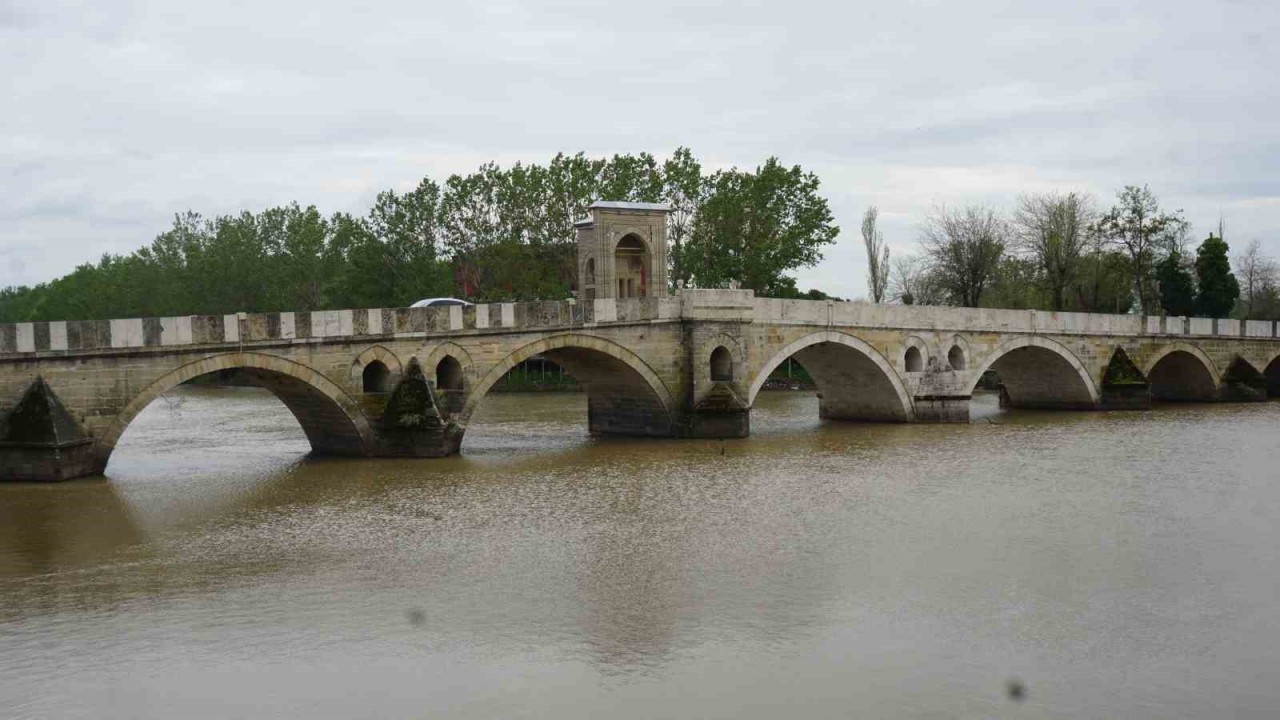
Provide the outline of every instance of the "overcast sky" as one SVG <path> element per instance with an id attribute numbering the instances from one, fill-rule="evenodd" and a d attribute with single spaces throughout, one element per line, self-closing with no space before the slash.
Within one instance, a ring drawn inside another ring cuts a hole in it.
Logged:
<path id="1" fill-rule="evenodd" d="M 800 284 L 845 296 L 865 296 L 865 261 L 857 226 L 866 205 L 879 205 L 886 237 L 895 255 L 911 252 L 922 215 L 935 203 L 989 202 L 1007 210 L 1021 191 L 1087 190 L 1108 204 L 1124 184 L 1148 184 L 1168 209 L 1182 208 L 1201 238 L 1224 216 L 1233 251 L 1255 237 L 1275 256 L 1280 247 L 1280 2 L 1006 2 L 754 3 L 735 8 L 729 2 L 370 2 L 339 8 L 340 3 L 0 0 L 0 57 L 6 89 L 0 119 L 0 285 L 46 281 L 106 252 L 125 253 L 147 243 L 187 208 L 209 216 L 297 201 L 331 211 L 365 212 L 376 192 L 471 170 L 483 162 L 544 161 L 558 151 L 598 155 L 646 151 L 662 157 L 685 144 L 708 165 L 753 167 L 770 154 L 817 172 L 843 233 L 820 266 L 800 273 Z"/>

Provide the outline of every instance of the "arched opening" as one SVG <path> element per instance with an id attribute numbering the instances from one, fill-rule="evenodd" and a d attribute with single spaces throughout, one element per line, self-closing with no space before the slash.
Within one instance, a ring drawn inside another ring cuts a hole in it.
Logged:
<path id="1" fill-rule="evenodd" d="M 123 408 L 103 433 L 98 447 L 104 467 L 117 443 L 135 418 L 152 402 L 165 396 L 165 402 L 176 402 L 170 392 L 192 379 L 216 374 L 223 383 L 241 389 L 220 397 L 233 397 L 245 387 L 265 389 L 281 401 L 301 427 L 314 454 L 364 456 L 370 446 L 371 430 L 357 403 L 335 384 L 298 363 L 275 356 L 256 353 L 237 353 L 210 357 L 179 368 L 157 379 Z"/>
<path id="2" fill-rule="evenodd" d="M 581 285 L 582 296 L 586 301 L 594 300 L 596 296 L 596 272 L 594 258 L 588 258 L 584 264 Z"/>
<path id="3" fill-rule="evenodd" d="M 918 348 L 914 346 L 909 346 L 904 355 L 904 364 L 906 372 L 919 372 L 923 371 L 924 365 L 922 354 Z"/>
<path id="4" fill-rule="evenodd" d="M 1267 389 L 1268 397 L 1280 397 L 1280 356 L 1278 356 L 1267 365 L 1264 373 L 1267 383 Z"/>
<path id="5" fill-rule="evenodd" d="M 542 362 L 549 372 L 575 381 L 570 389 L 585 390 L 589 432 L 596 434 L 668 437 L 673 433 L 672 409 L 675 405 L 667 388 L 651 369 L 633 353 L 620 345 L 599 338 L 566 334 L 532 343 L 515 351 L 474 384 L 459 415 L 459 423 L 465 427 L 490 389 L 511 390 L 502 383 L 508 375 Z M 527 407 L 521 420 L 528 420 Z"/>
<path id="6" fill-rule="evenodd" d="M 958 371 L 966 369 L 966 360 L 964 350 L 957 344 L 951 347 L 948 353 L 948 362 L 951 368 Z"/>
<path id="7" fill-rule="evenodd" d="M 731 382 L 733 379 L 733 364 L 731 355 L 728 349 L 723 346 L 718 346 L 712 352 L 710 358 L 710 370 L 711 380 L 717 382 Z"/>
<path id="8" fill-rule="evenodd" d="M 614 251 L 614 265 L 618 298 L 642 298 L 648 296 L 647 282 L 650 265 L 650 255 L 644 241 L 634 234 L 628 234 L 619 241 Z"/>
<path id="9" fill-rule="evenodd" d="M 823 419 L 887 422 L 904 422 L 910 420 L 913 414 L 908 393 L 892 368 L 873 348 L 853 336 L 831 331 L 814 334 L 792 343 L 778 353 L 763 367 L 753 383 L 748 395 L 748 405 L 752 404 L 774 370 L 793 358 L 807 373 L 819 393 L 819 414 Z"/>
<path id="10" fill-rule="evenodd" d="M 1189 351 L 1178 349 L 1167 353 L 1158 360 L 1147 375 L 1153 400 L 1164 402 L 1204 402 L 1216 400 L 1218 393 L 1218 384 L 1214 374 L 1201 358 Z"/>
<path id="11" fill-rule="evenodd" d="M 373 360 L 366 364 L 362 372 L 362 390 L 366 393 L 386 393 L 391 391 L 390 383 L 391 373 L 385 364 L 379 360 Z"/>
<path id="12" fill-rule="evenodd" d="M 999 353 L 975 380 L 975 389 L 999 389 L 1001 405 L 1008 407 L 1046 409 L 1095 409 L 1098 398 L 1094 384 L 1081 364 L 1063 348 L 1049 347 L 1024 341 Z"/>
<path id="13" fill-rule="evenodd" d="M 463 371 L 461 363 L 451 355 L 445 355 L 437 364 L 435 370 L 435 386 L 438 402 L 441 409 L 451 414 L 456 413 L 462 409 L 465 399 Z"/>
<path id="14" fill-rule="evenodd" d="M 461 391 L 464 387 L 462 366 L 458 360 L 451 356 L 447 355 L 436 364 L 436 390 L 441 391 Z"/>

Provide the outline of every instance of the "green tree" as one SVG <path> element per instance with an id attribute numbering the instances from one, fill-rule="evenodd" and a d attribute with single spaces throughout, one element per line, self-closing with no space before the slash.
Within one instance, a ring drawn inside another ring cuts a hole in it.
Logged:
<path id="1" fill-rule="evenodd" d="M 1127 257 L 1119 251 L 1096 250 L 1082 256 L 1079 274 L 1072 292 L 1074 298 L 1073 309 L 1083 312 L 1123 314 L 1131 310 L 1134 300 L 1133 288 L 1129 274 L 1129 262 Z"/>
<path id="2" fill-rule="evenodd" d="M 688 148 L 680 147 L 662 165 L 663 199 L 671 209 L 668 219 L 668 239 L 669 279 L 673 287 L 688 283 L 690 276 L 682 257 L 692 232 L 694 218 L 705 197 L 706 185 L 701 166 Z"/>
<path id="3" fill-rule="evenodd" d="M 1184 266 L 1181 252 L 1174 250 L 1158 263 L 1155 271 L 1159 287 L 1161 306 L 1166 314 L 1174 316 L 1187 316 L 1193 314 L 1195 305 L 1195 290 L 1192 276 Z"/>
<path id="4" fill-rule="evenodd" d="M 380 192 L 364 217 L 340 213 L 325 218 L 316 208 L 297 204 L 206 219 L 192 212 L 181 214 L 148 245 L 124 256 L 107 255 L 49 283 L 0 291 L 0 321 L 223 313 L 244 311 L 401 306 L 426 296 L 456 294 L 482 300 L 518 300 L 565 297 L 576 281 L 576 222 L 596 199 L 670 203 L 669 250 L 673 281 L 697 279 L 707 285 L 737 280 L 766 292 L 799 292 L 785 271 L 814 263 L 836 233 L 826 201 L 817 195 L 817 178 L 796 168 L 785 168 L 772 159 L 753 173 L 732 171 L 707 178 L 690 150 L 680 147 L 662 164 L 646 153 L 599 158 L 559 153 L 546 164 L 482 165 L 470 174 L 450 176 L 442 186 L 426 177 L 412 190 Z M 717 189 L 722 191 L 701 227 L 697 220 Z"/>
<path id="5" fill-rule="evenodd" d="M 775 158 L 770 158 L 752 173 L 734 169 L 715 173 L 708 185 L 708 196 L 697 213 L 691 238 L 683 258 L 687 271 L 700 287 L 716 287 L 736 282 L 767 297 L 789 284 L 784 280 L 788 271 L 816 264 L 822 258 L 821 247 L 832 243 L 839 232 L 825 199 L 818 194 L 819 178 L 797 166 L 786 168 Z"/>
<path id="6" fill-rule="evenodd" d="M 1240 295 L 1239 283 L 1232 272 L 1228 254 L 1229 247 L 1221 237 L 1210 234 L 1198 249 L 1195 264 L 1197 291 L 1195 299 L 1195 307 L 1197 314 L 1206 317 L 1224 318 L 1228 316 Z"/>
<path id="7" fill-rule="evenodd" d="M 637 155 L 614 155 L 602 169 L 597 190 L 598 199 L 639 202 L 659 202 L 662 198 L 664 187 L 662 171 L 655 158 L 647 152 Z"/>
<path id="8" fill-rule="evenodd" d="M 1048 309 L 1053 303 L 1046 289 L 1042 276 L 1043 270 L 1037 262 L 1030 258 L 1006 255 L 999 261 L 980 302 L 982 307 L 1017 309 Z"/>
<path id="9" fill-rule="evenodd" d="M 1179 210 L 1169 214 L 1160 209 L 1157 199 L 1148 187 L 1127 186 L 1117 194 L 1117 203 L 1099 219 L 1096 230 L 1102 237 L 1126 253 L 1130 278 L 1141 312 L 1149 312 L 1157 306 L 1157 293 L 1154 280 L 1154 264 L 1161 251 L 1174 249 L 1188 227 Z"/>

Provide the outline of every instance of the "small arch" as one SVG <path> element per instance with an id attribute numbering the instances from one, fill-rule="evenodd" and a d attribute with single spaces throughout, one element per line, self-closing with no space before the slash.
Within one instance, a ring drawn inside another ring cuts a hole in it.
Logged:
<path id="1" fill-rule="evenodd" d="M 772 371 L 794 355 L 807 370 L 822 394 L 822 412 L 825 417 L 896 422 L 909 421 L 915 417 L 911 398 L 898 374 L 879 352 L 859 338 L 836 331 L 822 331 L 802 337 L 776 352 L 756 373 L 747 395 L 747 405 L 751 406 Z"/>
<path id="2" fill-rule="evenodd" d="M 1174 343 L 1163 348 L 1150 359 L 1146 374 L 1150 387 L 1152 400 L 1168 402 L 1204 402 L 1218 399 L 1218 373 L 1213 363 L 1201 349 L 1188 343 Z"/>
<path id="3" fill-rule="evenodd" d="M 437 363 L 435 371 L 436 375 L 436 390 L 441 391 L 459 391 L 464 389 L 464 377 L 461 363 L 451 355 L 446 355 Z"/>
<path id="4" fill-rule="evenodd" d="M 353 393 L 357 388 L 364 392 L 390 392 L 402 375 L 402 366 L 398 357 L 383 345 L 374 345 L 367 348 L 356 357 L 350 368 L 350 388 Z M 369 366 L 376 361 L 383 367 L 368 371 Z M 369 380 L 375 381 L 372 387 L 382 386 L 383 390 L 370 389 Z M 385 377 L 376 378 L 383 370 L 387 371 Z"/>
<path id="5" fill-rule="evenodd" d="M 366 393 L 385 393 L 390 392 L 390 371 L 384 363 L 378 360 L 373 360 L 366 365 L 362 372 L 362 391 Z"/>
<path id="6" fill-rule="evenodd" d="M 1017 407 L 1057 409 L 1091 409 L 1097 407 L 1100 397 L 1096 382 L 1080 360 L 1064 346 L 1057 342 L 1041 336 L 1018 336 L 999 346 L 971 376 L 968 393 L 972 394 L 986 372 L 995 371 L 999 376 L 1012 406 Z"/>
<path id="7" fill-rule="evenodd" d="M 950 349 L 947 356 L 949 365 L 953 370 L 960 371 L 966 369 L 966 359 L 964 351 L 959 344 L 954 344 Z"/>
<path id="8" fill-rule="evenodd" d="M 733 364 L 732 357 L 728 349 L 723 346 L 717 346 L 712 352 L 710 356 L 710 372 L 711 380 L 715 382 L 731 382 L 733 379 Z"/>
<path id="9" fill-rule="evenodd" d="M 918 348 L 914 346 L 909 346 L 904 355 L 904 366 L 906 372 L 922 372 L 924 368 L 924 362 L 922 354 Z"/>

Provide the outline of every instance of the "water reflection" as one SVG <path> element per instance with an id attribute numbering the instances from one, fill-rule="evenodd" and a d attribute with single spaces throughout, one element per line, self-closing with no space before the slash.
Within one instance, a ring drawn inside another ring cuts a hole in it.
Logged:
<path id="1" fill-rule="evenodd" d="M 121 551 L 142 542 L 142 535 L 114 485 L 98 480 L 83 480 L 66 483 L 36 486 L 0 486 L 0 578 L 24 578 L 69 571 L 97 565 Z"/>
<path id="2" fill-rule="evenodd" d="M 1022 711 L 1055 716 L 1144 715 L 1195 717 L 1226 707 L 1243 717 L 1280 700 L 1272 685 L 1249 680 L 1280 660 L 1274 623 L 1280 495 L 1270 471 L 1280 459 L 1273 436 L 1280 405 L 1159 408 L 1145 413 L 1002 413 L 984 398 L 974 425 L 936 426 L 822 423 L 812 396 L 761 395 L 749 439 L 725 442 L 595 439 L 586 434 L 583 396 L 490 397 L 468 435 L 463 456 L 433 461 L 312 459 L 293 418 L 268 395 L 240 390 L 194 390 L 147 410 L 121 442 L 105 480 L 50 486 L 0 486 L 0 667 L 0 715 L 154 717 L 243 715 L 251 708 L 276 716 L 697 716 L 773 717 L 801 706 L 830 717 L 870 708 L 903 708 L 908 715 L 991 717 L 1015 674 L 1031 687 Z M 209 677 L 221 677 L 236 693 L 213 693 Z M 1252 695 L 1223 691 L 1231 676 Z"/>

